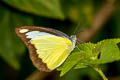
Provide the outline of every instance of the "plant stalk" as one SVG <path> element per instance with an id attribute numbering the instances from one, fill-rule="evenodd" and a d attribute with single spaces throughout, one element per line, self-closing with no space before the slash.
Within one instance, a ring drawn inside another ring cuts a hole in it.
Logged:
<path id="1" fill-rule="evenodd" d="M 97 71 L 99 74 L 103 79 L 104 80 L 108 80 L 108 79 L 105 75 L 100 68 L 94 68 L 96 72 Z"/>

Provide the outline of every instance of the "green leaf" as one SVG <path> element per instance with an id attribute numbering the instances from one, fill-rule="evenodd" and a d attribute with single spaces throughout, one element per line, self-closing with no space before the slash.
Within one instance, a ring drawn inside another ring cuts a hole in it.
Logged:
<path id="1" fill-rule="evenodd" d="M 67 72 L 75 65 L 81 60 L 83 55 L 85 54 L 81 52 L 82 53 L 79 52 L 75 52 L 71 54 L 63 65 L 56 70 L 62 71 L 61 72 L 60 76 L 62 76 Z"/>
<path id="2" fill-rule="evenodd" d="M 1 13 L 0 18 L 0 37 L 1 35 L 0 44 L 0 57 L 3 59 L 9 64 L 16 69 L 19 69 L 20 67 L 20 59 L 22 56 L 25 50 L 25 46 L 24 45 L 21 41 L 16 35 L 14 31 L 15 27 L 18 26 L 27 25 L 31 25 L 33 22 L 31 18 L 32 17 L 30 17 L 26 15 L 17 13 L 7 9 L 1 6 L 0 7 L 0 15 Z"/>
<path id="3" fill-rule="evenodd" d="M 88 49 L 84 48 L 87 50 L 85 51 L 84 49 L 85 53 L 86 53 L 90 54 L 84 57 L 84 62 L 83 62 L 82 61 L 82 65 L 83 63 L 88 65 L 98 64 L 102 64 L 109 63 L 115 61 L 120 60 L 120 50 L 118 44 L 119 42 L 120 44 L 120 39 L 108 39 L 101 41 L 96 44 L 95 44 L 89 49 L 92 49 L 88 51 Z M 88 45 L 84 44 L 84 46 L 89 46 L 89 43 Z M 81 50 L 82 48 L 78 46 Z M 79 63 L 80 65 L 81 62 Z"/>
<path id="4" fill-rule="evenodd" d="M 90 43 L 86 43 L 78 45 L 67 59 L 64 64 L 57 69 L 57 70 L 61 71 L 60 77 L 61 76 L 62 76 L 71 69 L 74 68 L 72 69 L 86 68 L 87 66 L 91 66 L 95 67 L 95 65 L 107 63 L 112 62 L 118 60 L 120 60 L 120 50 L 118 44 L 119 42 L 120 44 L 120 39 L 109 39 L 101 41 L 96 44 Z"/>
<path id="5" fill-rule="evenodd" d="M 120 42 L 120 39 L 107 39 L 109 40 L 104 40 L 100 42 L 97 43 L 94 49 L 94 50 L 98 49 L 97 50 L 99 53 L 99 58 L 98 59 L 93 61 L 94 62 L 89 62 L 92 64 L 102 64 L 111 62 L 115 61 L 120 60 L 120 50 L 117 44 Z"/>
<path id="6" fill-rule="evenodd" d="M 49 17 L 53 18 L 64 19 L 64 16 L 61 9 L 60 2 L 59 0 L 2 0 L 11 6 L 20 10 L 23 11 L 38 15 L 43 16 Z"/>
<path id="7" fill-rule="evenodd" d="M 80 46 L 75 48 L 75 49 L 68 58 L 63 65 L 56 69 L 62 72 L 61 73 L 60 76 L 62 76 L 71 69 L 79 62 L 83 62 L 83 60 L 86 61 L 85 58 L 86 58 L 90 56 L 91 56 L 91 51 L 90 52 L 91 48 L 95 47 L 94 46 L 94 44 L 90 43 L 84 43 L 86 44 L 81 44 Z M 88 54 L 89 52 L 90 54 Z M 82 64 L 82 66 L 83 66 L 83 65 Z M 80 66 L 79 65 L 79 67 L 80 67 Z"/>
<path id="8" fill-rule="evenodd" d="M 89 67 L 84 63 L 79 63 L 73 68 L 76 69 L 85 68 Z"/>

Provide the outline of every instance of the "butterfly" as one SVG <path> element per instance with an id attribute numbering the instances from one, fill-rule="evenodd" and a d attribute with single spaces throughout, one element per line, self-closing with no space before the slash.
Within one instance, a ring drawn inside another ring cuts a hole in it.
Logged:
<path id="1" fill-rule="evenodd" d="M 60 66 L 60 65 L 64 63 L 64 62 L 73 50 L 75 47 L 76 41 L 76 37 L 74 36 L 69 37 L 69 36 L 62 32 L 54 29 L 42 27 L 34 26 L 23 26 L 21 27 L 17 27 L 15 30 L 16 33 L 18 37 L 22 40 L 29 50 L 30 55 L 30 59 L 31 59 L 34 66 L 39 70 L 49 72 L 55 69 Z"/>

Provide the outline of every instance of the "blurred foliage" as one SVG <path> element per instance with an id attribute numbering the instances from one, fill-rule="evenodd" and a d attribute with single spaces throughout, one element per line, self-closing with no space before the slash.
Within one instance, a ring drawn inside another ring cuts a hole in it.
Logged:
<path id="1" fill-rule="evenodd" d="M 77 23 L 73 25 L 70 30 L 69 33 L 74 34 L 80 32 L 82 30 L 84 30 L 82 29 L 86 27 L 90 27 L 90 26 L 93 22 L 95 11 L 93 0 L 89 1 L 91 0 L 69 0 L 69 3 L 67 0 L 63 0 L 61 1 L 62 3 L 62 8 L 64 13 L 66 17 L 67 18 L 71 20 L 72 22 Z"/>
<path id="2" fill-rule="evenodd" d="M 118 7 L 114 16 L 114 22 L 116 27 L 115 28 L 116 33 L 115 34 L 116 37 L 120 37 L 120 21 L 119 23 L 120 19 L 120 6 L 116 6 Z"/>
<path id="3" fill-rule="evenodd" d="M 94 8 L 92 7 L 94 7 L 93 2 L 93 0 L 89 1 L 90 0 L 69 0 L 69 2 L 66 0 L 62 0 L 62 5 L 64 6 L 62 6 L 65 16 L 66 16 L 70 19 L 75 22 L 78 22 L 78 20 L 81 24 L 85 22 L 83 21 L 88 21 L 85 23 L 89 24 L 91 24 L 93 17 L 94 13 L 93 15 Z M 83 24 L 85 25 L 87 24 Z"/>
<path id="4" fill-rule="evenodd" d="M 71 34 L 79 32 L 85 28 L 91 26 L 95 17 L 96 12 L 98 11 L 104 1 L 104 0 L 57 0 L 8 0 L 0 0 L 0 37 L 1 35 L 0 42 L 0 67 L 1 71 L 0 75 L 0 79 L 8 78 L 9 80 L 12 76 L 13 78 L 12 80 L 16 79 L 16 76 L 18 76 L 17 80 L 21 80 L 24 79 L 28 76 L 34 71 L 31 61 L 27 58 L 24 56 L 28 56 L 28 52 L 26 51 L 25 47 L 19 38 L 15 36 L 14 28 L 18 26 L 27 25 L 34 25 L 41 26 L 50 27 L 61 30 L 62 31 L 66 33 Z M 109 38 L 111 38 L 120 37 L 120 4 L 119 6 L 120 1 L 118 1 L 118 4 L 115 11 L 111 17 L 109 19 L 104 26 L 105 26 L 101 31 L 93 40 L 93 42 L 97 42 L 104 39 Z M 78 70 L 73 70 L 71 71 L 60 79 L 61 80 L 97 80 L 95 79 L 100 80 L 102 79 L 97 76 L 99 76 L 96 72 L 90 69 L 82 69 Z M 113 67 L 109 67 L 114 65 L 110 64 L 109 63 L 110 66 L 106 65 L 104 66 L 106 67 L 102 67 L 106 73 L 113 73 L 109 76 L 118 76 L 120 75 L 120 71 L 119 66 L 120 68 L 120 62 L 116 62 L 114 67 L 116 68 L 112 71 Z M 18 72 L 14 71 L 10 71 L 6 69 L 11 69 L 8 65 L 10 65 L 13 69 L 18 70 Z M 19 78 L 19 77 L 23 77 L 24 78 Z M 18 75 L 13 75 L 15 74 L 17 74 Z M 117 75 L 112 75 L 115 74 Z"/>
<path id="5" fill-rule="evenodd" d="M 23 53 L 25 50 L 25 48 L 23 44 L 16 36 L 14 32 L 14 29 L 16 26 L 29 25 L 31 24 L 31 26 L 33 22 L 31 18 L 32 17 L 26 16 L 28 15 L 21 14 L 14 12 L 10 11 L 9 9 L 5 8 L 2 6 L 0 6 L 0 36 L 2 36 L 2 38 L 0 40 L 0 56 L 12 66 L 17 69 L 21 68 L 20 67 L 20 58 L 23 54 Z"/>
<path id="6" fill-rule="evenodd" d="M 12 6 L 20 10 L 27 12 L 33 13 L 33 14 L 45 16 L 54 18 L 63 19 L 64 19 L 64 15 L 62 14 L 60 2 L 59 0 L 58 1 L 54 0 L 10 0 L 12 1 L 8 0 L 3 0 L 3 1 Z M 14 2 L 14 6 L 13 4 Z"/>

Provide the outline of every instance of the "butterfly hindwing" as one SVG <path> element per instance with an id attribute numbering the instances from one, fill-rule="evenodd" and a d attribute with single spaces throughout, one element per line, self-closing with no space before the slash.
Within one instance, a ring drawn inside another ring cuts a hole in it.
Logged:
<path id="1" fill-rule="evenodd" d="M 47 67 L 51 70 L 55 69 L 57 67 L 62 63 L 64 62 L 64 61 L 68 56 L 72 47 L 71 48 L 72 44 L 71 41 L 65 38 L 54 36 L 41 36 L 35 39 L 30 41 L 32 45 L 33 44 L 35 46 L 37 54 L 38 54 L 38 58 L 41 58 L 44 63 L 46 63 Z"/>

